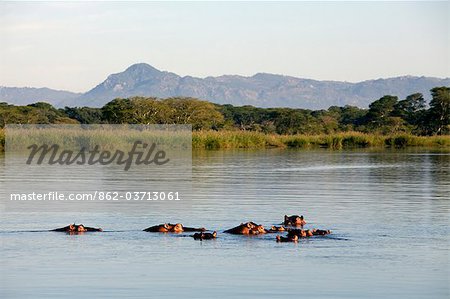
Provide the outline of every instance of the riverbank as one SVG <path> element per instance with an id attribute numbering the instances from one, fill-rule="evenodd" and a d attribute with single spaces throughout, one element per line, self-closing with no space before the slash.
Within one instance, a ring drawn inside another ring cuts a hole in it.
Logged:
<path id="1" fill-rule="evenodd" d="M 192 134 L 192 147 L 199 149 L 220 149 L 243 148 L 265 148 L 269 147 L 288 148 L 328 148 L 332 149 L 355 148 L 381 147 L 400 148 L 413 146 L 426 147 L 450 147 L 450 136 L 417 136 L 406 134 L 387 135 L 367 134 L 356 132 L 352 132 L 323 135 L 282 135 L 268 134 L 246 131 L 199 131 Z"/>
<path id="2" fill-rule="evenodd" d="M 415 147 L 450 147 L 450 136 L 418 136 L 407 134 L 385 135 L 371 134 L 367 134 L 356 132 L 351 132 L 322 135 L 288 135 L 266 134 L 258 132 L 244 131 L 194 131 L 192 134 L 192 149 L 204 149 L 208 150 L 221 149 L 246 148 L 318 148 L 326 148 L 338 150 L 348 148 L 359 148 L 382 147 L 394 148 Z M 4 130 L 0 130 L 0 151 L 4 151 L 5 137 Z"/>

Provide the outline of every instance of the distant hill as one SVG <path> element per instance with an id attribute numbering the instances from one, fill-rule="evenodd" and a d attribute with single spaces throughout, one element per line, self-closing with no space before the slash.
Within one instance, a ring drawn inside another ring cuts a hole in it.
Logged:
<path id="1" fill-rule="evenodd" d="M 259 107 L 290 107 L 314 109 L 323 109 L 334 105 L 342 106 L 347 104 L 366 108 L 370 103 L 386 94 L 397 95 L 401 100 L 411 93 L 420 92 L 429 100 L 429 89 L 438 86 L 450 86 L 450 78 L 443 79 L 430 77 L 421 77 L 407 76 L 384 79 L 371 80 L 355 83 L 332 81 L 320 81 L 273 74 L 259 73 L 249 77 L 230 75 L 215 77 L 198 78 L 189 76 L 182 77 L 174 73 L 159 70 L 145 63 L 131 65 L 123 72 L 108 76 L 106 80 L 87 92 L 82 94 L 46 89 L 22 88 L 0 88 L 0 101 L 18 104 L 32 103 L 45 98 L 49 102 L 58 106 L 83 106 L 100 107 L 117 97 L 150 96 L 165 98 L 175 96 L 186 96 L 198 98 L 221 104 L 246 105 L 251 105 Z"/>
<path id="2" fill-rule="evenodd" d="M 79 93 L 75 93 L 67 91 L 63 91 L 46 88 L 34 88 L 26 87 L 22 88 L 14 87 L 6 87 L 0 86 L 0 102 L 6 102 L 12 104 L 21 105 L 25 105 L 37 102 L 39 101 L 46 102 L 58 107 L 62 107 L 76 103 L 76 99 L 77 99 L 82 95 Z"/>

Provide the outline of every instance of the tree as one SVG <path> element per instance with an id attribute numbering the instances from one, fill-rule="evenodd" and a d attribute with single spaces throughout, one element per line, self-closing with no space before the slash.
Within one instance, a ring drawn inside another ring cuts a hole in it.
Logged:
<path id="1" fill-rule="evenodd" d="M 170 109 L 170 123 L 179 124 L 190 124 L 194 130 L 209 129 L 216 129 L 224 123 L 224 116 L 217 110 L 215 105 L 209 102 L 199 100 L 192 98 L 169 98 L 162 101 L 162 103 Z"/>
<path id="2" fill-rule="evenodd" d="M 343 107 L 332 106 L 327 110 L 332 112 L 337 118 L 339 125 L 339 129 L 345 131 L 354 130 L 358 128 L 364 121 L 365 117 L 367 113 L 367 109 L 362 109 L 355 106 L 347 105 Z"/>
<path id="3" fill-rule="evenodd" d="M 44 124 L 48 124 L 55 123 L 56 120 L 61 117 L 64 117 L 65 115 L 50 104 L 45 102 L 39 102 L 31 104 L 30 104 L 26 107 L 32 107 L 32 114 L 34 114 L 37 119 L 34 119 L 35 123 Z"/>
<path id="4" fill-rule="evenodd" d="M 400 101 L 394 105 L 394 111 L 392 112 L 393 116 L 400 117 L 404 120 L 409 124 L 413 125 L 417 125 L 420 121 L 423 116 L 423 112 L 425 111 L 426 104 L 422 94 L 420 93 L 416 93 L 406 97 L 406 99 Z"/>
<path id="5" fill-rule="evenodd" d="M 170 116 L 170 108 L 164 103 L 156 98 L 135 97 L 135 98 L 130 99 L 131 108 L 128 115 L 128 123 L 139 124 L 169 124 L 173 123 L 173 122 Z"/>
<path id="6" fill-rule="evenodd" d="M 102 107 L 101 110 L 103 118 L 107 123 L 116 124 L 123 124 L 132 123 L 131 120 L 130 115 L 132 108 L 131 101 L 128 99 L 124 99 L 118 98 L 109 102 Z"/>
<path id="7" fill-rule="evenodd" d="M 72 108 L 70 107 L 65 107 L 63 111 L 67 116 L 68 117 L 78 121 L 79 123 L 84 124 L 99 124 L 104 122 L 102 114 L 102 110 L 98 108 L 84 107 L 79 108 L 77 107 Z"/>
<path id="8" fill-rule="evenodd" d="M 366 116 L 366 121 L 367 125 L 373 129 L 377 129 L 389 124 L 391 115 L 394 110 L 395 105 L 397 104 L 398 98 L 394 96 L 387 95 L 373 102 L 369 106 L 369 110 Z"/>
<path id="9" fill-rule="evenodd" d="M 449 120 L 450 106 L 450 87 L 436 87 L 431 89 L 432 99 L 430 103 L 430 108 L 427 114 L 428 124 L 430 129 L 430 133 L 440 135 L 445 134 L 449 134 L 450 130 Z"/>

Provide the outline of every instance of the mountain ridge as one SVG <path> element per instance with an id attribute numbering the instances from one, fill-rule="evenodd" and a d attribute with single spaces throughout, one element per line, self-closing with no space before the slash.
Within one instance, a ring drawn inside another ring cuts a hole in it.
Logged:
<path id="1" fill-rule="evenodd" d="M 159 70 L 146 63 L 137 63 L 130 66 L 122 72 L 111 74 L 102 82 L 85 93 L 76 93 L 46 88 L 36 88 L 0 87 L 0 101 L 5 101 L 12 104 L 27 104 L 39 101 L 46 101 L 58 107 L 67 106 L 81 106 L 100 107 L 117 97 L 150 96 L 162 98 L 179 96 L 194 97 L 220 104 L 247 105 L 262 107 L 286 107 L 316 109 L 325 109 L 331 106 L 353 105 L 360 107 L 366 107 L 375 100 L 387 94 L 396 95 L 401 99 L 412 93 L 421 92 L 426 99 L 430 99 L 429 90 L 437 86 L 450 86 L 450 78 L 442 78 L 408 75 L 389 78 L 381 78 L 353 83 L 344 81 L 304 79 L 285 75 L 260 72 L 250 76 L 232 75 L 210 76 L 202 78 L 191 76 L 180 76 L 171 72 Z"/>

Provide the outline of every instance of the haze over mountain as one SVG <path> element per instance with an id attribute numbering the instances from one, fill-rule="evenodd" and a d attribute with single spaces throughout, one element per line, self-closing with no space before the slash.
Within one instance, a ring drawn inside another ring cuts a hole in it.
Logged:
<path id="1" fill-rule="evenodd" d="M 354 83 L 335 81 L 320 81 L 273 74 L 259 73 L 249 77 L 234 75 L 227 75 L 216 77 L 199 78 L 188 76 L 182 77 L 173 73 L 159 70 L 145 63 L 139 63 L 131 66 L 122 72 L 108 76 L 106 80 L 87 92 L 82 94 L 63 91 L 58 91 L 45 88 L 22 88 L 0 87 L 0 100 L 13 104 L 27 104 L 39 101 L 46 101 L 58 107 L 69 106 L 81 106 L 100 107 L 115 98 L 121 97 L 144 96 L 151 96 L 163 98 L 178 96 L 186 96 L 198 98 L 221 104 L 250 105 L 261 107 L 289 107 L 315 109 L 325 109 L 334 105 L 340 106 L 351 105 L 365 107 L 370 103 L 386 94 L 395 95 L 402 99 L 408 95 L 417 92 L 423 93 L 426 99 L 430 99 L 429 90 L 437 86 L 450 86 L 450 78 L 440 79 L 441 78 L 407 76 L 384 79 L 370 80 Z"/>
<path id="2" fill-rule="evenodd" d="M 11 104 L 20 105 L 25 105 L 37 102 L 38 101 L 42 101 L 50 103 L 59 107 L 76 103 L 76 99 L 83 95 L 80 93 L 76 93 L 67 91 L 57 90 L 46 88 L 18 87 L 8 87 L 0 86 L 0 102 L 6 102 Z"/>

